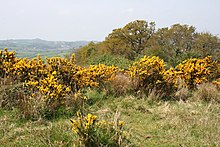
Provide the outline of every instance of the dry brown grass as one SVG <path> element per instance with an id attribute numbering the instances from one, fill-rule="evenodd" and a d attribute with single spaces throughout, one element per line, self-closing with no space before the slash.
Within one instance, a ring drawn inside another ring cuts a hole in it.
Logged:
<path id="1" fill-rule="evenodd" d="M 174 99 L 177 100 L 181 100 L 185 101 L 189 98 L 191 94 L 190 90 L 186 87 L 183 81 L 179 80 L 178 88 L 177 89 L 174 94 Z"/>
<path id="2" fill-rule="evenodd" d="M 148 93 L 147 98 L 149 101 L 157 101 L 162 99 L 160 98 L 162 98 L 164 94 L 160 92 L 157 91 L 156 88 L 152 88 L 154 89 L 150 89 Z"/>
<path id="3" fill-rule="evenodd" d="M 211 83 L 204 83 L 200 85 L 199 84 L 197 88 L 199 88 L 193 92 L 193 94 L 192 98 L 195 100 L 200 100 L 208 102 L 216 102 L 220 103 L 220 92 L 216 86 L 217 85 L 215 85 Z"/>
<path id="4" fill-rule="evenodd" d="M 125 95 L 130 89 L 131 87 L 131 82 L 129 78 L 129 77 L 124 74 L 120 74 L 122 73 L 118 74 L 117 74 L 113 80 L 111 82 L 111 87 L 116 95 L 117 96 Z"/>

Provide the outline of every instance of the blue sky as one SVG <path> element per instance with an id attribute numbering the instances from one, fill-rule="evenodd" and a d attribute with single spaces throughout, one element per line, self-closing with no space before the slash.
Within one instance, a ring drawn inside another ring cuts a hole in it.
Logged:
<path id="1" fill-rule="evenodd" d="M 0 0 L 0 39 L 14 39 L 35 38 L 39 38 L 49 40 L 63 40 L 68 41 L 85 40 L 92 41 L 90 40 L 101 41 L 105 39 L 105 38 L 113 29 L 121 27 L 132 21 L 139 19 L 149 21 L 147 22 L 154 21 L 157 28 L 168 27 L 176 23 L 192 25 L 196 27 L 198 32 L 209 32 L 215 35 L 220 35 L 220 0 Z"/>

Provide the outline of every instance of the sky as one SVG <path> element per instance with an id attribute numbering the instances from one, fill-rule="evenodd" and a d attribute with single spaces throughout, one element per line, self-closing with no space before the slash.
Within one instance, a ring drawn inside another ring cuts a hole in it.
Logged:
<path id="1" fill-rule="evenodd" d="M 169 27 L 175 23 L 192 25 L 196 27 L 198 32 L 209 32 L 215 35 L 220 35 L 220 0 L 0 0 L 0 40 L 11 39 L 32 39 L 37 38 L 54 41 L 77 41 L 81 40 L 90 41 L 103 41 L 108 34 L 112 32 L 113 29 L 120 28 L 132 21 L 139 20 L 145 20 L 149 22 L 155 22 L 157 28 Z"/>

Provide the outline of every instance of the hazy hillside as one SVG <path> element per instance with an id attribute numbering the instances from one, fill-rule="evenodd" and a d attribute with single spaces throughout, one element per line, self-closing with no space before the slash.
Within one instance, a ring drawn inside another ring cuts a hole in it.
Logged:
<path id="1" fill-rule="evenodd" d="M 9 40 L 0 40 L 0 49 L 7 48 L 10 50 L 12 50 L 16 51 L 18 57 L 30 57 L 30 58 L 34 57 L 38 54 L 40 54 L 44 57 L 45 56 L 49 57 L 56 56 L 62 56 L 67 53 L 74 50 L 75 49 L 84 46 L 88 44 L 88 41 L 76 41 L 72 42 L 62 41 L 48 41 L 40 39 L 11 39 Z"/>

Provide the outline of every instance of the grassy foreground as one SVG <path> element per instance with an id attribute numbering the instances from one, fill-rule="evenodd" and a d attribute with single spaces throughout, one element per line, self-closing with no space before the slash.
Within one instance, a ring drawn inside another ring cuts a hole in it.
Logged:
<path id="1" fill-rule="evenodd" d="M 116 98 L 110 97 L 104 97 L 100 94 L 94 93 L 93 96 L 100 97 L 92 105 L 88 107 L 88 111 L 102 117 L 113 116 L 116 112 L 120 113 L 120 119 L 125 121 L 125 126 L 128 131 L 128 136 L 133 146 L 218 146 L 220 143 L 220 105 L 216 103 L 207 103 L 199 101 L 195 102 L 185 102 L 181 101 L 169 102 L 154 102 L 143 99 L 138 99 L 132 96 L 128 96 Z M 23 120 L 18 117 L 19 112 L 15 110 L 9 111 L 0 109 L 0 145 L 5 147 L 10 146 L 73 146 L 75 139 L 74 133 L 71 130 L 71 126 L 69 118 L 63 117 L 51 120 L 46 120 L 40 119 L 36 121 Z"/>

